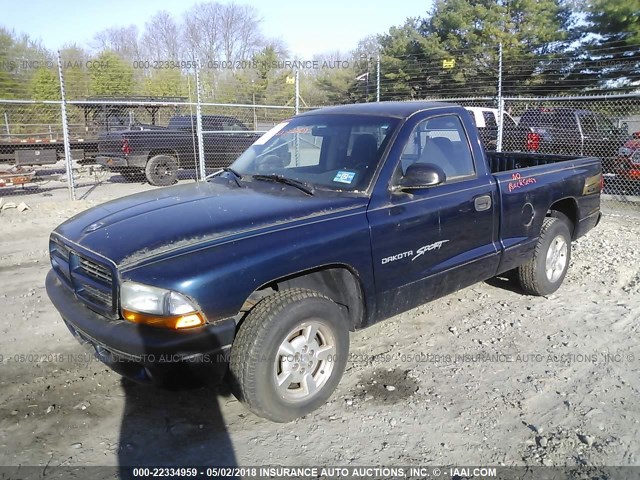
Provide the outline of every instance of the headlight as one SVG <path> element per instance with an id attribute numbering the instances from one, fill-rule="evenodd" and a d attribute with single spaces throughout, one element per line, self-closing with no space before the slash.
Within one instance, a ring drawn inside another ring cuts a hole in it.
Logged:
<path id="1" fill-rule="evenodd" d="M 160 327 L 179 329 L 203 325 L 205 320 L 202 315 L 188 298 L 177 292 L 133 282 L 127 281 L 121 285 L 120 294 L 120 299 L 122 314 L 124 318 L 135 323 L 140 323 Z"/>
<path id="2" fill-rule="evenodd" d="M 639 149 L 635 151 L 631 157 L 631 162 L 634 164 L 640 164 L 640 149 Z"/>

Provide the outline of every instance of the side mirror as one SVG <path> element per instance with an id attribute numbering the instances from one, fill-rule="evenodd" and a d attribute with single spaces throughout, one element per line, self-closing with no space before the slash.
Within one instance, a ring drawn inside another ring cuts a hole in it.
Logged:
<path id="1" fill-rule="evenodd" d="M 426 188 L 438 185 L 446 181 L 446 176 L 443 170 L 437 165 L 429 163 L 414 163 L 408 167 L 406 173 L 400 180 L 399 187 L 402 190 L 406 190 Z"/>

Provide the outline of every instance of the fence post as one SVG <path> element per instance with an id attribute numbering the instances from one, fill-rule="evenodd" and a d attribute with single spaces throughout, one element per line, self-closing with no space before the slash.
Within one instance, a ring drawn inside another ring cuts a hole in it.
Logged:
<path id="1" fill-rule="evenodd" d="M 380 75 L 381 77 L 380 68 L 380 56 L 378 53 L 376 63 L 376 102 L 380 102 L 380 92 L 381 88 Z"/>
<path id="2" fill-rule="evenodd" d="M 70 199 L 75 201 L 75 181 L 73 175 L 72 163 L 67 115 L 66 106 L 66 100 L 64 79 L 62 65 L 60 50 L 57 54 L 59 79 L 60 83 L 61 99 L 60 105 L 61 109 L 61 114 L 63 133 L 63 139 L 65 159 L 66 173 Z"/>
<path id="3" fill-rule="evenodd" d="M 197 59 L 195 67 L 196 91 L 196 122 L 198 149 L 198 153 L 200 176 L 200 180 L 203 182 L 206 176 L 204 150 L 202 124 L 201 99 L 201 87 L 199 73 L 200 62 Z"/>
<path id="4" fill-rule="evenodd" d="M 299 69 L 296 69 L 295 76 L 295 115 L 299 114 L 300 95 L 299 88 Z"/>
<path id="5" fill-rule="evenodd" d="M 499 57 L 498 80 L 498 116 L 497 123 L 498 127 L 496 147 L 497 152 L 502 152 L 503 134 L 503 129 L 504 121 L 503 123 L 504 111 L 504 100 L 502 94 L 502 71 L 503 67 L 502 62 L 503 50 L 503 46 L 502 41 L 499 45 Z"/>
<path id="6" fill-rule="evenodd" d="M 6 128 L 6 132 L 8 136 L 10 136 L 10 132 L 9 121 L 8 116 L 6 112 L 4 112 L 4 117 Z"/>

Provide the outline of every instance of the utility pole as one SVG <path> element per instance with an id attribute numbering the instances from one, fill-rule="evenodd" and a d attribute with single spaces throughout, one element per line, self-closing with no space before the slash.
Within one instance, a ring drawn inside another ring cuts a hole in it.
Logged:
<path id="1" fill-rule="evenodd" d="M 365 98 L 365 100 L 368 104 L 369 100 L 369 87 L 370 79 L 369 81 L 370 73 L 370 62 L 371 58 L 369 56 L 367 59 L 366 85 Z"/>
<path id="2" fill-rule="evenodd" d="M 61 112 L 63 132 L 63 139 L 65 159 L 66 174 L 67 178 L 70 199 L 75 201 L 75 181 L 73 175 L 72 162 L 69 135 L 69 129 L 67 116 L 65 88 L 64 80 L 61 57 L 61 52 L 58 50 L 58 70 L 60 83 L 61 99 Z"/>
<path id="3" fill-rule="evenodd" d="M 502 94 L 502 81 L 503 59 L 503 45 L 500 41 L 499 48 L 499 58 L 498 81 L 498 117 L 497 121 L 498 127 L 497 137 L 496 152 L 502 152 L 503 134 L 503 128 L 504 124 L 503 120 L 504 114 L 504 102 Z"/>
<path id="4" fill-rule="evenodd" d="M 252 80 L 252 92 L 253 112 L 253 125 L 254 131 L 257 131 L 257 115 L 256 110 L 255 89 L 255 82 L 256 81 Z"/>
<path id="5" fill-rule="evenodd" d="M 299 71 L 300 70 L 296 69 L 295 76 L 295 115 L 299 114 L 300 95 L 299 88 Z"/>
<path id="6" fill-rule="evenodd" d="M 196 93 L 196 126 L 198 142 L 199 170 L 200 168 L 200 179 L 204 182 L 206 175 L 206 171 L 203 140 L 202 118 L 201 103 L 201 87 L 199 73 L 200 62 L 197 59 L 195 67 Z"/>
<path id="7" fill-rule="evenodd" d="M 381 73 L 380 72 L 380 56 L 378 53 L 377 57 L 376 74 L 377 77 L 376 82 L 376 102 L 380 102 L 380 89 L 381 91 L 380 77 Z"/>

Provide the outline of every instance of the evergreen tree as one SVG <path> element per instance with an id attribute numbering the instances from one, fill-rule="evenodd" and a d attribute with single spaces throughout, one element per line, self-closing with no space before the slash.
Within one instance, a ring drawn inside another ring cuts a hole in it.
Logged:
<path id="1" fill-rule="evenodd" d="M 590 35 L 590 39 L 579 63 L 575 67 L 572 79 L 588 79 L 590 84 L 594 83 L 609 90 L 627 91 L 637 89 L 640 85 L 640 0 L 590 0 L 587 6 L 587 26 L 583 29 L 585 34 Z"/>
<path id="2" fill-rule="evenodd" d="M 57 74 L 50 69 L 45 68 L 41 68 L 36 71 L 31 80 L 30 85 L 31 99 L 36 100 L 60 100 L 61 96 L 60 86 Z"/>
<path id="3" fill-rule="evenodd" d="M 513 95 L 548 88 L 553 82 L 557 69 L 548 62 L 566 49 L 566 42 L 576 38 L 573 22 L 572 5 L 562 0 L 504 0 L 498 1 L 436 0 L 428 15 L 421 19 L 410 19 L 401 27 L 395 27 L 381 37 L 385 89 L 383 96 L 387 98 L 408 95 L 412 98 L 423 98 L 431 96 L 462 96 L 495 95 L 498 81 L 499 45 L 503 44 L 503 84 L 505 92 Z"/>

